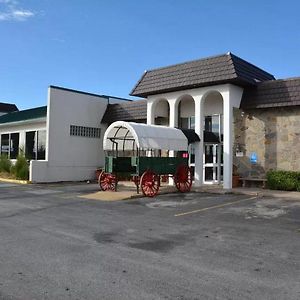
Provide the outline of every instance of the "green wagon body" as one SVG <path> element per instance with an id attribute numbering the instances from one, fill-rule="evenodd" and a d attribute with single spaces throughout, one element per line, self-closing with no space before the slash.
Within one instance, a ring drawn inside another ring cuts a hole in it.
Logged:
<path id="1" fill-rule="evenodd" d="M 107 156 L 105 159 L 105 172 L 118 174 L 120 176 L 140 176 L 147 170 L 151 170 L 158 175 L 176 174 L 175 173 L 177 169 L 180 165 L 188 165 L 188 159 L 181 157 L 140 157 L 136 156 L 130 157 L 119 157 Z"/>

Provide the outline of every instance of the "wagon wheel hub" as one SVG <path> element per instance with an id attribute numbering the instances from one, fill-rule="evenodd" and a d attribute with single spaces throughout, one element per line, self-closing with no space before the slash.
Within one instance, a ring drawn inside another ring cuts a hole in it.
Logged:
<path id="1" fill-rule="evenodd" d="M 114 174 L 106 173 L 103 170 L 99 176 L 98 182 L 100 186 L 101 190 L 105 191 L 109 190 L 112 191 L 116 191 L 117 185 L 117 179 L 115 175 Z"/>
<path id="2" fill-rule="evenodd" d="M 158 192 L 160 184 L 159 181 L 159 176 L 158 176 L 153 172 L 149 170 L 146 170 L 141 177 L 140 183 L 143 194 L 148 197 L 154 197 Z"/>
<path id="3" fill-rule="evenodd" d="M 175 174 L 174 176 L 174 180 L 176 188 L 181 192 L 186 192 L 190 191 L 192 184 L 192 175 L 191 170 L 188 166 L 184 165 L 180 165 L 177 169 Z"/>

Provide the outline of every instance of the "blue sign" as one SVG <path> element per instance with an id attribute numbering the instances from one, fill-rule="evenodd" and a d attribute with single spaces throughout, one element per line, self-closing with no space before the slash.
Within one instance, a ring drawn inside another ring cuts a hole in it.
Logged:
<path id="1" fill-rule="evenodd" d="M 254 152 L 250 154 L 250 163 L 252 164 L 256 164 L 257 162 L 257 153 Z"/>

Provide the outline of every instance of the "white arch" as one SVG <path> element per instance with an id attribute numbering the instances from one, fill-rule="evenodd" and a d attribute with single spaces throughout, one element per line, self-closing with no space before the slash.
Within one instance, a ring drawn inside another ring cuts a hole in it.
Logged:
<path id="1" fill-rule="evenodd" d="M 148 99 L 147 108 L 147 124 L 151 125 L 154 124 L 155 124 L 156 113 L 157 107 L 161 101 L 166 102 L 168 106 L 167 118 L 171 119 L 170 118 L 170 104 L 168 100 L 168 99 L 161 97 L 160 98 L 152 99 L 150 102 Z"/>
<path id="2" fill-rule="evenodd" d="M 204 114 L 210 115 L 215 114 L 223 114 L 223 110 L 224 110 L 223 106 L 224 100 L 223 96 L 219 91 L 215 90 L 208 90 L 203 96 L 202 106 L 201 108 Z M 217 102 L 214 100 L 220 101 L 219 103 L 215 103 Z M 213 99 L 208 99 L 211 97 Z"/>

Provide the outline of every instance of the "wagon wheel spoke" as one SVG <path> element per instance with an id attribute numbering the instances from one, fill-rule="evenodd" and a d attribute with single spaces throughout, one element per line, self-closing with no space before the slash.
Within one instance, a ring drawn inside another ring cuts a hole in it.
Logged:
<path id="1" fill-rule="evenodd" d="M 116 190 L 117 180 L 116 176 L 113 174 L 102 172 L 101 173 L 99 177 L 99 184 L 102 190 L 105 191 L 109 190 L 114 191 Z"/>
<path id="2" fill-rule="evenodd" d="M 159 177 L 153 172 L 149 170 L 146 170 L 141 177 L 140 183 L 142 191 L 145 196 L 151 197 L 155 196 L 158 192 L 159 188 Z"/>
<path id="3" fill-rule="evenodd" d="M 186 192 L 190 191 L 192 183 L 192 180 L 191 171 L 189 167 L 185 165 L 180 165 L 177 169 L 174 177 L 175 185 L 179 192 Z"/>

